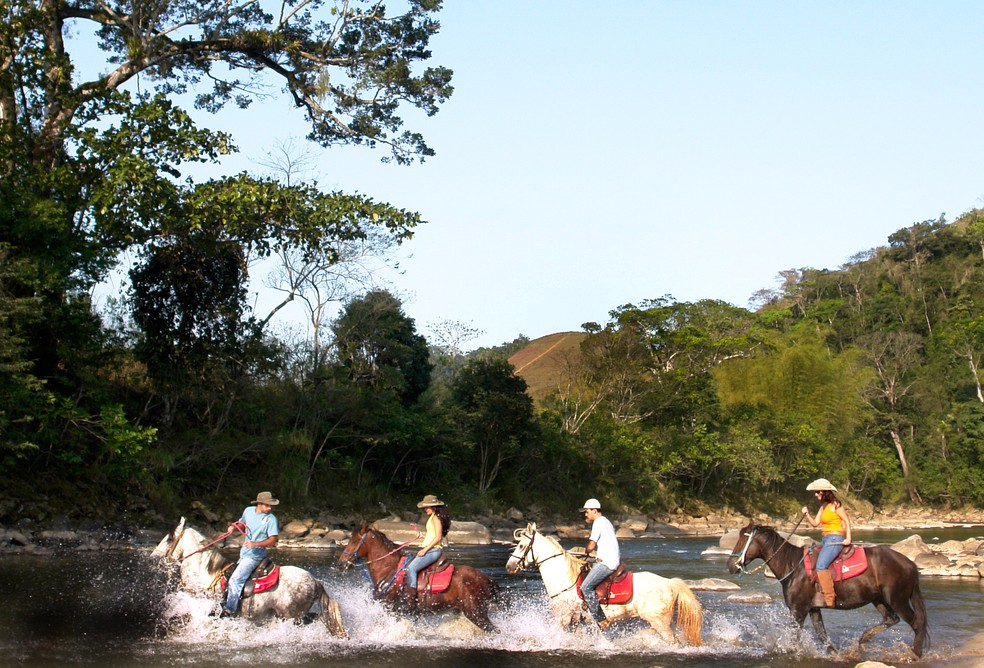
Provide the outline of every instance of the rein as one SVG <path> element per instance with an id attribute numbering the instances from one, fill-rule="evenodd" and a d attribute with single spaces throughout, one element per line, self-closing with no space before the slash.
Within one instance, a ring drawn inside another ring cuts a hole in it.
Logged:
<path id="1" fill-rule="evenodd" d="M 186 559 L 205 550 L 235 533 L 232 531 L 227 531 L 219 536 L 214 540 L 209 543 L 202 546 L 198 549 L 183 556 L 178 559 L 179 562 L 183 562 Z M 247 534 L 242 522 L 237 522 L 232 525 L 243 535 Z M 177 545 L 184 532 L 183 528 L 181 533 L 175 540 L 171 550 L 171 553 Z"/>
<path id="2" fill-rule="evenodd" d="M 373 581 L 368 569 L 368 565 L 381 560 L 398 552 L 421 537 L 421 533 L 417 531 L 415 537 L 397 546 L 392 550 L 378 557 L 365 560 L 360 559 L 359 553 L 371 530 L 366 529 L 359 543 L 353 551 L 343 550 L 341 554 L 350 557 L 350 562 L 358 566 L 363 576 L 376 591 L 373 597 L 378 598 L 384 596 L 392 586 L 401 570 L 405 570 L 410 561 L 409 559 L 402 568 L 397 567 L 385 583 L 381 581 L 379 586 Z"/>
<path id="3" fill-rule="evenodd" d="M 774 557 L 779 554 L 782 548 L 789 542 L 789 538 L 793 535 L 800 525 L 804 518 L 800 517 L 799 521 L 787 535 L 781 544 L 777 547 L 769 558 L 763 560 L 763 564 L 751 570 L 746 570 L 744 558 L 758 528 L 753 528 L 746 541 L 740 553 L 734 552 L 729 556 L 734 557 L 739 557 L 737 562 L 741 574 L 746 575 L 751 575 L 765 568 Z M 803 561 L 805 558 L 805 552 L 803 556 L 800 560 L 788 573 L 778 580 L 780 583 L 787 579 Z"/>
<path id="4" fill-rule="evenodd" d="M 532 549 L 536 535 L 535 533 L 530 536 L 530 541 L 519 560 L 521 570 L 531 570 L 540 566 L 548 561 L 557 557 L 565 556 L 566 552 L 562 550 L 561 552 L 552 555 L 540 561 L 535 558 L 530 562 L 527 562 L 527 558 Z M 548 596 L 552 599 L 561 595 L 574 588 L 577 584 L 577 577 L 573 582 L 566 588 L 556 593 Z"/>

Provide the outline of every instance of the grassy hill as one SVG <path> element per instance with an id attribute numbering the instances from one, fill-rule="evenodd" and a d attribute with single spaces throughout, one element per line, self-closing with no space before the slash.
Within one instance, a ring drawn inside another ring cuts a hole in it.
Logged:
<path id="1" fill-rule="evenodd" d="M 545 336 L 532 341 L 525 347 L 508 358 L 510 363 L 515 367 L 517 374 L 527 382 L 529 395 L 537 402 L 541 401 L 545 396 L 556 389 L 559 384 L 566 382 L 565 368 L 569 360 L 579 355 L 581 343 L 588 334 L 582 332 L 563 332 Z"/>

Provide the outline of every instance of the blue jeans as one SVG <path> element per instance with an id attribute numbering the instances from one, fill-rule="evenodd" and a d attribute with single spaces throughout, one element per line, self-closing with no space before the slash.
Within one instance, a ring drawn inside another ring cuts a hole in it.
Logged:
<path id="1" fill-rule="evenodd" d="M 581 584 L 581 592 L 592 618 L 597 622 L 604 620 L 605 616 L 601 609 L 595 590 L 598 584 L 611 574 L 614 570 L 602 563 L 596 562 Z"/>
<path id="2" fill-rule="evenodd" d="M 423 570 L 437 561 L 443 553 L 443 549 L 435 547 L 430 549 L 422 556 L 415 556 L 407 564 L 406 569 L 405 586 L 413 588 L 417 588 L 418 578 L 418 574 Z"/>
<path id="3" fill-rule="evenodd" d="M 231 613 L 235 613 L 239 605 L 243 588 L 249 577 L 258 564 L 262 561 L 263 557 L 241 557 L 234 571 L 230 577 L 227 584 L 227 599 L 225 605 L 226 610 Z"/>
<path id="4" fill-rule="evenodd" d="M 838 534 L 828 534 L 822 538 L 822 546 L 817 559 L 816 566 L 816 570 L 826 570 L 840 553 L 845 536 Z"/>

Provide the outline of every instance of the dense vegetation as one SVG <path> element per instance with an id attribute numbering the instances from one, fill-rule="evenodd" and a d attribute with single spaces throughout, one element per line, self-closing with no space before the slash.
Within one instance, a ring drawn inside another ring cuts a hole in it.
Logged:
<path id="1" fill-rule="evenodd" d="M 374 2 L 293 2 L 277 17 L 250 2 L 235 10 L 223 2 L 98 3 L 46 0 L 0 2 L 0 342 L 0 521 L 59 513 L 82 517 L 149 519 L 185 510 L 192 499 L 237 508 L 260 489 L 272 489 L 296 508 L 379 508 L 435 491 L 466 511 L 518 505 L 568 509 L 588 495 L 653 512 L 705 502 L 751 509 L 800 497 L 804 481 L 824 474 L 855 497 L 877 503 L 984 504 L 984 401 L 978 372 L 984 347 L 984 216 L 975 210 L 951 225 L 941 219 L 911 225 L 836 271 L 790 270 L 780 290 L 762 294 L 755 312 L 715 301 L 680 303 L 668 297 L 616 308 L 605 326 L 589 323 L 579 354 L 569 358 L 563 384 L 535 405 L 507 359 L 526 339 L 466 355 L 461 348 L 473 332 L 453 322 L 428 343 L 391 292 L 363 280 L 358 268 L 411 238 L 420 216 L 364 196 L 322 191 L 315 183 L 297 183 L 289 166 L 276 178 L 238 174 L 199 182 L 181 172 L 189 163 L 214 161 L 235 148 L 229 135 L 197 127 L 179 104 L 204 81 L 213 87 L 194 101 L 205 110 L 252 102 L 260 86 L 276 80 L 308 114 L 313 142 L 387 148 L 398 163 L 432 155 L 420 134 L 401 130 L 406 106 L 433 114 L 451 93 L 449 69 L 414 70 L 426 59 L 440 1 L 412 0 L 400 16 L 380 16 Z M 250 270 L 259 259 L 278 261 L 281 293 L 308 306 L 310 335 L 303 340 L 278 339 L 246 300 Z M 65 34 L 92 25 L 115 70 L 88 76 L 76 70 Z M 93 309 L 91 290 L 119 267 L 128 267 L 128 288 L 105 314 Z M 335 300 L 345 304 L 336 319 L 324 315 Z"/>

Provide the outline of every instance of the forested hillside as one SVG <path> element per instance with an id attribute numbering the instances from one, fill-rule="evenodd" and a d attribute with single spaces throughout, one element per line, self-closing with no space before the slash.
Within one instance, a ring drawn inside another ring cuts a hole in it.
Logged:
<path id="1" fill-rule="evenodd" d="M 943 219 L 914 224 L 891 235 L 886 246 L 858 254 L 838 270 L 801 269 L 782 272 L 783 286 L 755 295 L 760 306 L 754 312 L 711 300 L 680 304 L 669 296 L 617 308 L 606 325 L 588 324 L 577 365 L 565 362 L 572 372 L 561 382 L 537 383 L 545 418 L 593 459 L 601 477 L 629 503 L 669 505 L 686 498 L 723 500 L 740 506 L 754 499 L 768 504 L 799 494 L 805 480 L 828 476 L 850 495 L 878 504 L 905 502 L 945 506 L 984 503 L 984 410 L 979 368 L 984 347 L 984 215 L 974 210 L 949 226 Z"/>
<path id="2" fill-rule="evenodd" d="M 322 191 L 316 184 L 242 174 L 197 181 L 181 171 L 236 149 L 225 133 L 198 127 L 177 103 L 190 84 L 207 81 L 215 88 L 194 100 L 204 110 L 251 102 L 275 79 L 309 115 L 312 141 L 387 149 L 387 158 L 408 163 L 433 153 L 418 133 L 402 129 L 404 108 L 433 114 L 451 93 L 449 69 L 424 67 L 438 3 L 412 2 L 403 16 L 379 18 L 372 3 L 344 3 L 322 23 L 293 13 L 277 24 L 250 2 L 231 12 L 224 3 L 165 3 L 159 11 L 132 17 L 89 9 L 87 2 L 14 2 L 0 30 L 0 407 L 0 523 L 52 515 L 154 522 L 186 510 L 193 500 L 237 510 L 260 489 L 270 489 L 296 509 L 398 507 L 424 493 L 439 493 L 462 513 L 533 504 L 566 511 L 594 495 L 610 506 L 659 511 L 701 504 L 729 504 L 741 510 L 797 504 L 806 481 L 824 475 L 857 500 L 937 505 L 984 504 L 984 401 L 978 376 L 984 345 L 984 216 L 975 210 L 954 223 L 928 221 L 905 228 L 837 270 L 786 271 L 781 289 L 760 294 L 754 311 L 711 300 L 683 304 L 668 296 L 614 309 L 607 324 L 591 323 L 540 351 L 524 338 L 466 355 L 467 328 L 450 322 L 436 342 L 424 338 L 394 292 L 357 274 L 364 257 L 380 258 L 412 237 L 420 215 L 361 195 Z M 279 262 L 284 299 L 303 301 L 309 309 L 308 338 L 285 341 L 246 302 L 251 270 L 259 260 Z M 64 32 L 70 19 L 95 31 L 115 68 L 87 80 L 77 73 Z M 128 284 L 106 311 L 96 311 L 91 291 L 120 267 L 128 269 Z M 145 78 L 136 89 L 125 84 L 139 73 Z"/>

